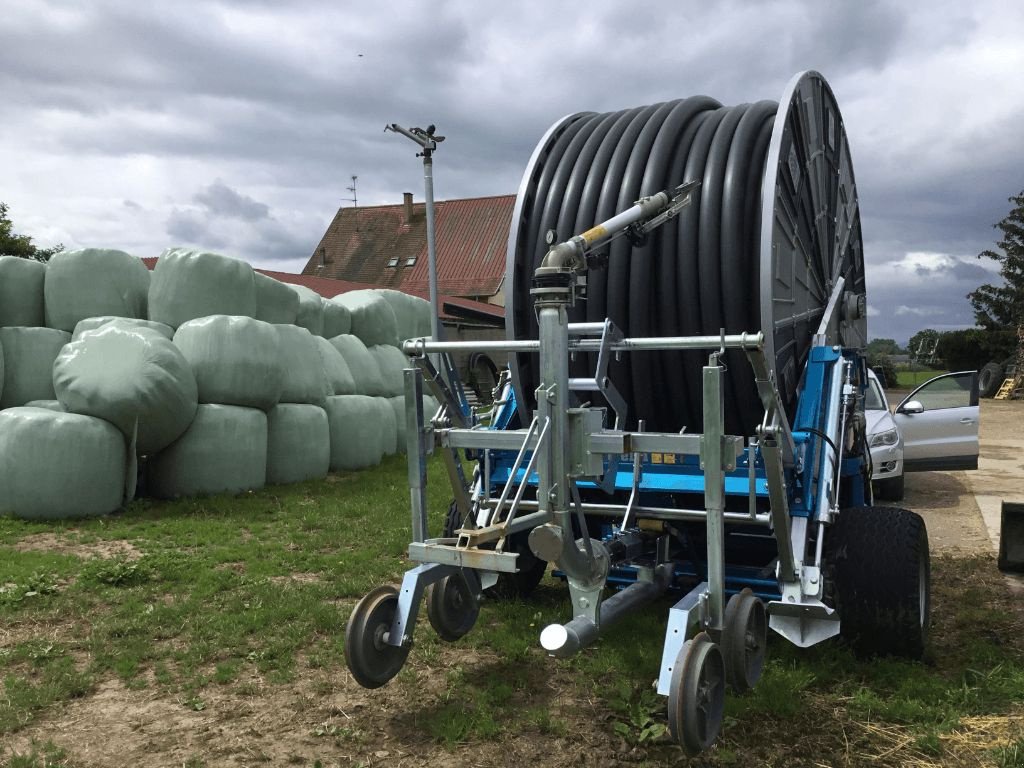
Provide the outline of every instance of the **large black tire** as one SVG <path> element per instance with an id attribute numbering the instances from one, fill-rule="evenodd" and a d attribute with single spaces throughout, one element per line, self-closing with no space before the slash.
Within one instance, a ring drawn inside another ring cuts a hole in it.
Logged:
<path id="1" fill-rule="evenodd" d="M 1004 379 L 1004 367 L 998 363 L 990 362 L 983 366 L 979 373 L 978 384 L 980 397 L 987 398 L 994 397 L 1002 383 Z"/>
<path id="2" fill-rule="evenodd" d="M 500 573 L 496 585 L 483 592 L 490 597 L 500 599 L 524 599 L 530 596 L 542 579 L 547 569 L 547 562 L 535 556 L 528 544 L 528 531 L 511 536 L 505 551 L 519 552 L 518 564 L 520 568 L 517 573 Z M 453 537 L 456 530 L 462 527 L 463 522 L 454 499 L 450 504 L 444 527 L 443 537 Z"/>
<path id="3" fill-rule="evenodd" d="M 875 496 L 879 499 L 887 501 L 900 501 L 904 498 L 905 492 L 905 475 L 901 473 L 898 477 L 881 480 L 875 482 Z"/>
<path id="4" fill-rule="evenodd" d="M 832 586 L 832 598 L 841 620 L 841 634 L 859 656 L 888 655 L 919 660 L 923 655 L 928 638 L 930 603 L 930 564 L 927 532 L 923 519 L 915 513 L 901 508 L 875 506 L 844 510 L 826 532 L 826 566 Z"/>

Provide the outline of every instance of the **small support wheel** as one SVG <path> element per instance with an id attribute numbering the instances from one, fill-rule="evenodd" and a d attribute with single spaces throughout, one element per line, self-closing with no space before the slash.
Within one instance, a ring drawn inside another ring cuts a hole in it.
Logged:
<path id="1" fill-rule="evenodd" d="M 754 687 L 762 674 L 767 642 L 767 613 L 764 605 L 748 587 L 731 597 L 726 607 L 724 617 L 724 630 L 722 634 L 721 643 L 727 681 L 735 692 L 742 693 Z"/>
<path id="2" fill-rule="evenodd" d="M 479 614 L 479 603 L 475 591 L 463 573 L 454 573 L 427 588 L 427 605 L 429 621 L 441 639 L 450 642 L 458 640 L 470 631 L 475 624 Z"/>
<path id="3" fill-rule="evenodd" d="M 668 715 L 670 731 L 674 739 L 681 744 L 688 754 L 695 755 L 711 746 L 720 733 L 723 718 L 725 694 L 725 666 L 721 650 L 704 631 L 682 645 L 673 670 L 668 706 Z"/>
<path id="4" fill-rule="evenodd" d="M 345 643 L 346 663 L 355 680 L 363 687 L 372 689 L 381 687 L 388 682 L 400 671 L 406 661 L 411 645 L 394 646 L 387 643 L 387 637 L 398 608 L 398 592 L 393 586 L 382 586 L 371 591 L 356 605 L 346 626 Z"/>

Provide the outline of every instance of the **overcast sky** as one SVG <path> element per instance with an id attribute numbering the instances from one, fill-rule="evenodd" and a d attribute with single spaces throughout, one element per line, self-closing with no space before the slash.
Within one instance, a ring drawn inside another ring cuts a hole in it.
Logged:
<path id="1" fill-rule="evenodd" d="M 844 114 L 856 171 L 868 263 L 870 334 L 905 340 L 921 327 L 950 328 L 973 324 L 965 293 L 993 277 L 995 264 L 975 259 L 998 235 L 991 227 L 1008 212 L 1007 197 L 1024 189 L 1024 4 L 1013 2 L 709 2 L 593 0 L 589 2 L 327 2 L 63 2 L 0 0 L 0 199 L 8 203 L 17 229 L 44 244 L 115 247 L 149 257 L 174 244 L 199 245 L 267 267 L 299 272 L 339 206 L 347 204 L 355 174 L 360 205 L 400 202 L 403 190 L 422 198 L 422 167 L 409 141 L 381 130 L 387 122 L 424 126 L 432 121 L 447 138 L 435 158 L 437 199 L 515 192 L 530 151 L 549 125 L 567 112 L 605 111 L 702 93 L 729 104 L 778 97 L 794 72 L 816 68 L 829 79 Z"/>

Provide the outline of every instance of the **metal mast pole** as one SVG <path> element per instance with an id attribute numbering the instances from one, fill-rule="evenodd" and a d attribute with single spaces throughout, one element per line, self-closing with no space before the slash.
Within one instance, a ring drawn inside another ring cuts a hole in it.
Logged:
<path id="1" fill-rule="evenodd" d="M 403 135 L 417 143 L 423 150 L 416 155 L 423 157 L 425 189 L 425 203 L 427 230 L 428 260 L 428 275 L 431 310 L 431 332 L 434 341 L 441 341 L 443 332 L 439 316 L 437 289 L 435 223 L 433 193 L 432 154 L 445 137 L 435 135 L 435 125 L 429 125 L 426 130 L 417 127 L 406 129 L 393 122 L 385 127 L 385 131 L 389 130 Z"/>
<path id="2" fill-rule="evenodd" d="M 423 157 L 425 188 L 425 203 L 427 234 L 428 260 L 428 273 L 431 314 L 431 333 L 434 340 L 443 341 L 442 327 L 439 316 L 436 261 L 435 217 L 433 193 L 432 158 L 432 150 L 426 148 L 423 153 Z"/>

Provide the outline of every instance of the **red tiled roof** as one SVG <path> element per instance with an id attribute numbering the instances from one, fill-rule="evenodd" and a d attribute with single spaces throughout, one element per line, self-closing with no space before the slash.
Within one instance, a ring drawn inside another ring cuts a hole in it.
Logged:
<path id="1" fill-rule="evenodd" d="M 339 209 L 302 273 L 408 290 L 426 290 L 428 285 L 425 205 L 414 204 L 411 222 L 405 222 L 405 204 Z M 500 290 L 504 279 L 507 241 L 515 200 L 515 195 L 440 201 L 435 202 L 438 284 L 441 293 L 464 297 L 493 296 Z M 389 261 L 396 258 L 398 266 L 388 267 Z M 415 259 L 413 266 L 406 266 L 408 259 Z"/>
<path id="2" fill-rule="evenodd" d="M 441 311 L 441 319 L 455 321 L 466 319 L 483 320 L 492 324 L 504 325 L 504 309 L 499 306 L 474 300 L 441 294 L 438 299 Z M 327 298 L 332 298 L 339 294 L 354 290 L 386 287 L 375 285 L 304 274 L 298 274 L 257 268 L 256 271 L 285 283 L 304 286 Z M 429 291 L 425 288 L 409 288 L 403 285 L 401 291 L 429 300 Z M 155 256 L 141 259 L 149 270 L 153 270 L 158 260 Z"/>

